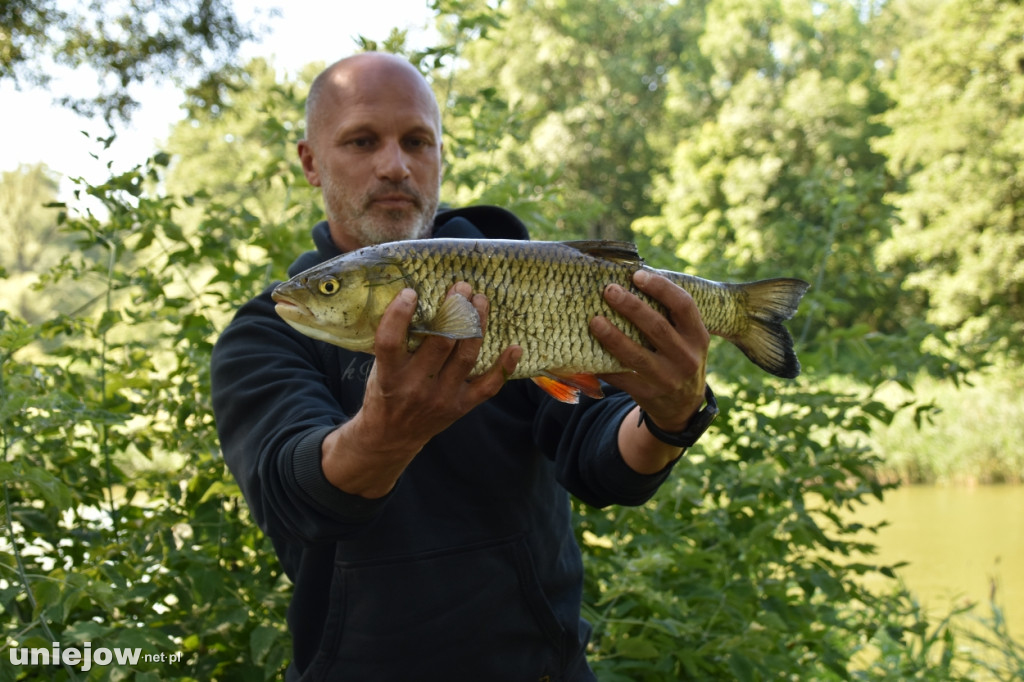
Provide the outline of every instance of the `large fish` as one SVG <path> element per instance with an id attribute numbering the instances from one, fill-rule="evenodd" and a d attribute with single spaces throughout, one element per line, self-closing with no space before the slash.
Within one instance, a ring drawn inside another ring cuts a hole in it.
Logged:
<path id="1" fill-rule="evenodd" d="M 375 331 L 386 307 L 405 286 L 418 292 L 418 306 L 410 327 L 409 348 L 416 348 L 426 334 L 459 339 L 482 337 L 479 316 L 465 296 L 445 296 L 454 282 L 465 281 L 489 299 L 490 311 L 482 345 L 472 376 L 481 374 L 493 365 L 503 349 L 514 343 L 523 348 L 522 358 L 511 378 L 531 378 L 559 400 L 575 403 L 580 392 L 599 398 L 602 394 L 595 374 L 620 372 L 625 369 L 589 334 L 589 321 L 598 314 L 607 317 L 635 341 L 647 344 L 635 326 L 607 305 L 602 294 L 605 285 L 615 282 L 663 311 L 663 307 L 632 284 L 633 273 L 642 268 L 669 278 L 692 296 L 708 331 L 731 341 L 762 369 L 780 377 L 793 378 L 801 371 L 790 335 L 781 322 L 792 317 L 809 284 L 799 279 L 779 278 L 741 284 L 719 283 L 676 272 L 646 268 L 633 243 L 600 241 L 566 242 L 535 242 L 512 240 L 432 239 L 391 242 L 364 248 L 332 258 L 277 286 L 272 294 L 278 315 L 303 334 L 350 350 L 372 352 Z"/>

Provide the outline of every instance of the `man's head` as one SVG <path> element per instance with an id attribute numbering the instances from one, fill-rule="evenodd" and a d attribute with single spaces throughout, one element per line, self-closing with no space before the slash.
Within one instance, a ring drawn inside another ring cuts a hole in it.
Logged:
<path id="1" fill-rule="evenodd" d="M 339 247 L 349 250 L 370 244 L 428 236 L 439 200 L 442 150 L 440 115 L 436 100 L 424 77 L 407 61 L 397 56 L 380 53 L 363 53 L 342 60 L 325 69 L 313 82 L 306 104 L 307 136 L 297 146 L 305 175 L 312 185 L 321 187 L 332 238 Z"/>

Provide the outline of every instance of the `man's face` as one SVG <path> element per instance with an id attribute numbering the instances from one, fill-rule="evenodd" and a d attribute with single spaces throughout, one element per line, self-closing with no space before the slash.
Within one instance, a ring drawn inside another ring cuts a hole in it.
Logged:
<path id="1" fill-rule="evenodd" d="M 371 65 L 365 68 L 351 68 L 340 73 L 329 84 L 317 104 L 317 119 L 309 140 L 300 143 L 300 155 L 307 178 L 313 185 L 321 187 L 332 236 L 338 247 L 348 250 L 371 244 L 428 236 L 438 204 L 441 178 L 441 140 L 436 104 L 429 89 L 418 75 L 392 65 Z"/>

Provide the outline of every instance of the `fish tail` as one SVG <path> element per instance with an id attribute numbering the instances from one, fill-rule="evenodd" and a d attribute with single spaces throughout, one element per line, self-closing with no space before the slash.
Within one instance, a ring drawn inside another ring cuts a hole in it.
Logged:
<path id="1" fill-rule="evenodd" d="M 741 308 L 747 319 L 740 333 L 726 337 L 735 345 L 753 362 L 769 373 L 784 378 L 794 378 L 800 374 L 800 365 L 794 347 L 792 336 L 782 322 L 793 317 L 804 294 L 809 287 L 809 283 L 793 278 L 775 278 L 736 285 L 740 293 Z"/>

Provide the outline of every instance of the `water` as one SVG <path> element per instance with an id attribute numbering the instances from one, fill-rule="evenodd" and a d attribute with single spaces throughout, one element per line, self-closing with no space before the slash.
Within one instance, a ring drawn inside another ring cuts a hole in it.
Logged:
<path id="1" fill-rule="evenodd" d="M 875 501 L 855 514 L 856 520 L 872 524 L 886 519 L 891 524 L 871 538 L 879 547 L 878 562 L 888 564 L 905 561 L 910 563 L 897 573 L 926 608 L 930 617 L 941 618 L 957 606 L 978 603 L 973 614 L 986 617 L 991 615 L 988 605 L 992 596 L 1003 611 L 1010 634 L 1018 641 L 1024 641 L 1024 486 L 935 487 L 931 486 L 909 486 L 886 493 L 884 502 Z"/>

